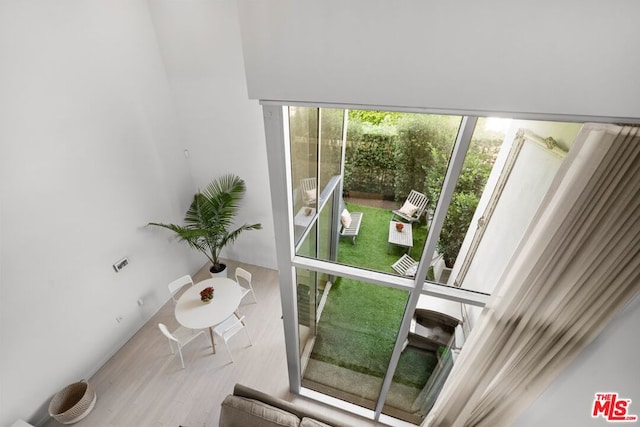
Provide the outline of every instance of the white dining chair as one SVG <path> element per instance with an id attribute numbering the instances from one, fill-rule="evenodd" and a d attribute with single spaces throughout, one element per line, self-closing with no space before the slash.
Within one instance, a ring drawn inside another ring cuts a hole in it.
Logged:
<path id="1" fill-rule="evenodd" d="M 228 340 L 237 333 L 241 330 L 244 329 L 246 333 L 249 340 L 250 345 L 253 346 L 252 341 L 248 331 L 244 322 L 244 316 L 238 318 L 234 313 L 221 323 L 214 327 L 214 334 L 218 337 L 223 340 L 227 351 L 232 362 L 234 362 L 233 358 L 228 345 Z"/>
<path id="2" fill-rule="evenodd" d="M 175 296 L 179 290 L 185 286 L 189 285 L 193 285 L 193 281 L 191 275 L 185 275 L 169 283 L 168 288 L 170 292 L 173 302 L 177 304 L 177 300 Z"/>
<path id="3" fill-rule="evenodd" d="M 204 330 L 196 330 L 185 328 L 181 326 L 172 332 L 168 330 L 167 326 L 162 323 L 158 323 L 158 326 L 161 331 L 169 340 L 170 349 L 172 354 L 174 354 L 173 343 L 174 341 L 176 343 L 182 367 L 184 370 L 185 366 L 182 351 L 183 347 L 200 335 L 206 336 Z"/>
<path id="4" fill-rule="evenodd" d="M 256 298 L 254 290 L 252 286 L 252 274 L 248 271 L 238 266 L 235 271 L 235 276 L 236 282 L 240 285 L 243 299 L 247 294 L 251 293 L 255 302 L 257 303 L 257 298 Z"/>

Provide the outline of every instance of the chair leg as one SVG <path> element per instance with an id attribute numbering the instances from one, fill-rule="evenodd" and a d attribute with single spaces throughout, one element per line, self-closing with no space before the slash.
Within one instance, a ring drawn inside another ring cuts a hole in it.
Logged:
<path id="1" fill-rule="evenodd" d="M 185 367 L 185 366 L 182 353 L 181 348 L 182 347 L 178 346 L 178 350 L 180 358 L 181 363 L 183 370 Z"/>
<path id="2" fill-rule="evenodd" d="M 223 341 L 225 345 L 225 347 L 228 353 L 232 363 L 234 363 L 234 360 L 231 353 L 226 340 L 223 340 Z"/>
<path id="3" fill-rule="evenodd" d="M 252 340 L 247 328 L 246 326 L 246 324 L 244 328 L 248 338 L 251 346 L 253 346 Z"/>

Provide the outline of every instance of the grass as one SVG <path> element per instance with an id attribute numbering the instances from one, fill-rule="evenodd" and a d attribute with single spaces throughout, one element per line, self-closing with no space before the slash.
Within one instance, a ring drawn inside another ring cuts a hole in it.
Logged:
<path id="1" fill-rule="evenodd" d="M 338 259 L 339 263 L 380 271 L 393 273 L 391 266 L 401 256 L 405 249 L 397 246 L 388 244 L 388 231 L 391 214 L 389 210 L 347 203 L 347 209 L 351 212 L 363 212 L 361 227 L 354 246 L 348 238 L 341 239 L 338 250 Z M 410 253 L 416 257 L 421 253 L 425 243 L 427 228 L 426 224 L 414 224 L 412 228 L 413 236 L 413 247 Z"/>
<path id="2" fill-rule="evenodd" d="M 318 332 L 311 358 L 377 377 L 382 378 L 386 372 L 408 297 L 406 291 L 361 282 L 340 277 L 331 289 L 318 326 Z M 356 246 L 347 238 L 340 242 L 338 262 L 375 270 L 393 272 L 390 266 L 402 253 L 400 248 L 394 248 L 387 254 L 388 225 L 392 214 L 387 210 L 351 204 L 347 204 L 348 211 L 364 213 Z M 393 381 L 417 388 L 423 387 L 436 364 L 436 354 L 409 347 L 403 352 Z M 426 226 L 416 225 L 414 229 L 414 249 L 417 254 L 424 244 Z"/>

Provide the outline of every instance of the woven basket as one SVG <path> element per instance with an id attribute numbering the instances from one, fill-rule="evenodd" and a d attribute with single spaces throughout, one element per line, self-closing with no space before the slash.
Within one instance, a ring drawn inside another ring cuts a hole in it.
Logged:
<path id="1" fill-rule="evenodd" d="M 91 385 L 87 381 L 83 380 L 67 386 L 61 390 L 54 396 L 49 405 L 49 414 L 57 421 L 63 424 L 72 424 L 81 420 L 87 416 L 93 408 L 97 399 L 95 391 Z"/>

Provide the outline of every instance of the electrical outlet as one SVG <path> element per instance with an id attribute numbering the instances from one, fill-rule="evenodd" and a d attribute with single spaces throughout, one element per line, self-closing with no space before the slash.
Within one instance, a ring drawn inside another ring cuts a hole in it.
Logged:
<path id="1" fill-rule="evenodd" d="M 113 264 L 113 269 L 116 271 L 114 272 L 118 272 L 128 265 L 129 262 L 127 257 L 126 259 L 126 257 L 122 259 Z"/>

